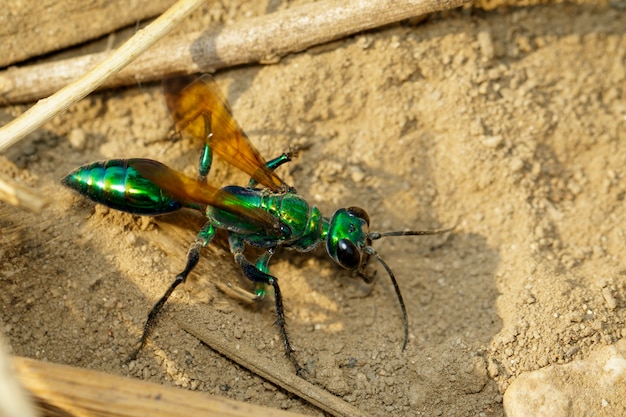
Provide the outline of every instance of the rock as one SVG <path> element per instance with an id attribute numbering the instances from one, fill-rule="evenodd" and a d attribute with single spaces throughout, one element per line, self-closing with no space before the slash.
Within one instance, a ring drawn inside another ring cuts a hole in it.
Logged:
<path id="1" fill-rule="evenodd" d="M 503 403 L 507 417 L 533 416 L 537 417 L 594 416 L 619 416 L 626 415 L 626 338 L 614 344 L 598 350 L 585 359 L 562 365 L 554 365 L 535 371 L 522 374 L 512 383 L 504 394 Z"/>

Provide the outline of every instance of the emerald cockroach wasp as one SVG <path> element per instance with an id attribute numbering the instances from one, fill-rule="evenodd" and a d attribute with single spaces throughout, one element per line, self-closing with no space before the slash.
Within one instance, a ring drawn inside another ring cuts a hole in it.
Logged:
<path id="1" fill-rule="evenodd" d="M 374 277 L 364 269 L 370 257 L 374 257 L 385 269 L 393 285 L 401 309 L 404 326 L 403 351 L 408 341 L 408 321 L 406 308 L 396 279 L 391 269 L 371 246 L 372 241 L 389 236 L 431 235 L 444 233 L 453 229 L 443 229 L 419 231 L 369 232 L 370 219 L 365 210 L 357 207 L 340 208 L 329 217 L 323 216 L 318 208 L 310 204 L 275 173 L 275 169 L 291 160 L 294 154 L 286 153 L 266 162 L 234 119 L 230 108 L 212 77 L 205 75 L 190 82 L 190 77 L 172 78 L 164 82 L 166 100 L 177 132 L 203 141 L 198 178 L 192 178 L 151 159 L 115 159 L 87 164 L 73 171 L 62 180 L 63 184 L 96 202 L 117 210 L 139 215 L 161 215 L 185 208 L 200 210 L 208 219 L 189 249 L 185 266 L 149 313 L 140 339 L 131 357 L 135 357 L 146 342 L 159 312 L 176 287 L 184 282 L 199 260 L 201 249 L 210 243 L 218 229 L 226 229 L 232 255 L 246 277 L 257 285 L 256 298 L 263 297 L 265 284 L 273 287 L 278 328 L 283 341 L 286 354 L 300 376 L 303 370 L 296 358 L 286 329 L 283 299 L 278 279 L 269 273 L 269 262 L 276 250 L 281 247 L 307 253 L 323 244 L 329 256 L 343 268 L 354 271 L 368 283 Z M 207 182 L 214 153 L 233 166 L 248 174 L 251 178 L 247 186 L 230 185 L 219 189 Z M 264 249 L 263 254 L 252 264 L 244 254 L 245 244 Z"/>

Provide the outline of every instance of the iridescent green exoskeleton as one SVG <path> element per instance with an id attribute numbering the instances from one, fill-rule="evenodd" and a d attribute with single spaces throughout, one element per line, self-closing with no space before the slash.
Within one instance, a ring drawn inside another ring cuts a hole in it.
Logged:
<path id="1" fill-rule="evenodd" d="M 258 285 L 257 297 L 262 297 L 264 285 L 273 287 L 278 327 L 283 340 L 286 353 L 299 375 L 303 370 L 296 359 L 286 329 L 282 295 L 277 280 L 269 271 L 269 260 L 278 248 L 286 248 L 307 253 L 323 243 L 329 256 L 342 267 L 354 271 L 369 283 L 373 277 L 364 270 L 370 256 L 375 257 L 387 272 L 393 284 L 402 312 L 404 323 L 403 350 L 408 341 L 408 322 L 406 309 L 396 280 L 392 271 L 371 246 L 371 241 L 386 236 L 415 235 L 428 235 L 444 233 L 452 229 L 378 233 L 369 231 L 369 217 L 363 209 L 355 207 L 338 209 L 330 218 L 322 216 L 319 209 L 311 205 L 291 187 L 275 174 L 274 170 L 291 159 L 293 155 L 288 152 L 266 163 L 233 118 L 230 108 L 211 77 L 203 76 L 191 82 L 188 78 L 177 78 L 165 81 L 165 95 L 177 132 L 202 140 L 203 148 L 200 158 L 198 178 L 191 178 L 156 161 L 147 159 L 117 159 L 85 165 L 70 173 L 62 182 L 98 203 L 129 213 L 145 215 L 165 214 L 183 208 L 201 210 L 208 220 L 191 245 L 184 270 L 178 274 L 165 293 L 150 311 L 139 342 L 131 357 L 134 358 L 145 343 L 158 313 L 176 287 L 184 282 L 199 260 L 199 250 L 209 244 L 218 228 L 228 230 L 230 248 L 235 260 L 247 278 Z M 247 187 L 231 185 L 221 188 L 213 186 L 206 181 L 214 153 L 251 176 Z M 264 253 L 253 263 L 247 260 L 244 251 L 246 244 L 265 249 Z"/>

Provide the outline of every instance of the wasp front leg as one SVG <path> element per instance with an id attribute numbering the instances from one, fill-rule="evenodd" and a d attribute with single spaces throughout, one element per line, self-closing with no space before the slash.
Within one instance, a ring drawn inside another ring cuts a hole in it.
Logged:
<path id="1" fill-rule="evenodd" d="M 268 250 L 267 255 L 260 257 L 256 264 L 266 271 L 264 271 L 247 260 L 244 254 L 245 245 L 241 237 L 234 233 L 229 233 L 229 242 L 230 248 L 236 262 L 241 268 L 245 276 L 254 283 L 265 285 L 271 285 L 274 290 L 276 315 L 278 328 L 284 343 L 284 347 L 286 355 L 293 364 L 297 375 L 302 376 L 303 370 L 295 357 L 295 352 L 291 345 L 286 328 L 286 324 L 283 305 L 282 296 L 278 283 L 277 278 L 267 273 L 269 260 L 273 252 L 273 249 Z"/>

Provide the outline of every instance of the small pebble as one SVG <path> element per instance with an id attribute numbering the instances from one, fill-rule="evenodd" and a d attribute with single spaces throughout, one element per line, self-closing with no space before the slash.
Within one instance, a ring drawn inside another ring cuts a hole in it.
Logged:
<path id="1" fill-rule="evenodd" d="M 607 308 L 611 309 L 609 310 L 614 310 L 617 306 L 617 301 L 615 297 L 613 296 L 611 291 L 608 287 L 604 287 L 602 290 L 602 296 L 603 296 L 606 303 Z"/>
<path id="2" fill-rule="evenodd" d="M 487 137 L 482 140 L 482 144 L 490 148 L 494 148 L 494 149 L 500 146 L 503 142 L 504 141 L 502 136 L 490 136 L 492 137 Z"/>
<path id="3" fill-rule="evenodd" d="M 36 147 L 34 144 L 30 143 L 25 143 L 21 148 L 21 153 L 25 156 L 31 156 L 36 153 Z"/>
<path id="4" fill-rule="evenodd" d="M 524 166 L 524 162 L 522 159 L 515 157 L 517 158 L 513 158 L 510 163 L 510 167 L 513 172 L 518 172 L 522 170 Z"/>
<path id="5" fill-rule="evenodd" d="M 494 55 L 495 55 L 495 51 L 491 34 L 487 31 L 480 31 L 477 37 L 478 43 L 483 57 L 489 60 L 493 59 Z"/>
<path id="6" fill-rule="evenodd" d="M 71 130 L 68 136 L 69 144 L 75 149 L 79 150 L 83 150 L 85 146 L 86 142 L 86 135 L 83 129 L 75 128 Z"/>
<path id="7" fill-rule="evenodd" d="M 353 167 L 350 167 L 350 175 L 353 182 L 357 183 L 361 182 L 365 178 L 365 174 L 361 168 L 355 166 L 351 166 Z"/>

